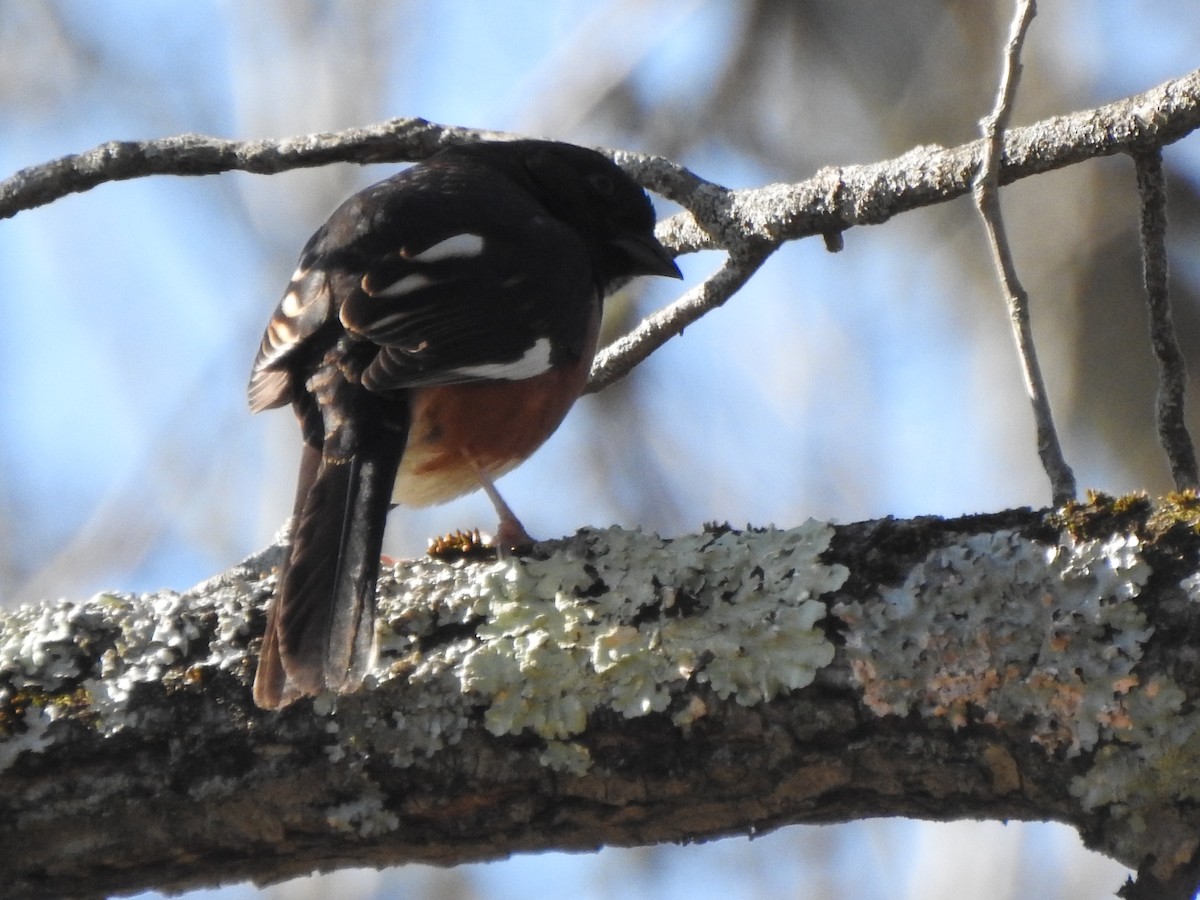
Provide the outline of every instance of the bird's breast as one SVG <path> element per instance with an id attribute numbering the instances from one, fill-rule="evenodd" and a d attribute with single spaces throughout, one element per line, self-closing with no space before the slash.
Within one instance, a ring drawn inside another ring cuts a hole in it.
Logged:
<path id="1" fill-rule="evenodd" d="M 595 352 L 599 321 L 591 326 L 580 360 L 565 366 L 558 366 L 533 377 L 516 380 L 489 380 L 414 389 L 411 394 L 411 426 L 392 496 L 393 503 L 414 506 L 434 505 L 479 488 L 474 466 L 480 466 L 492 479 L 501 476 L 525 460 L 552 434 L 585 387 Z"/>

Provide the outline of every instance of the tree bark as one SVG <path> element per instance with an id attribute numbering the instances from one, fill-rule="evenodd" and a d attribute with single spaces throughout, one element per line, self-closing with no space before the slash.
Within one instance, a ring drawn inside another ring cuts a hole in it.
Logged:
<path id="1" fill-rule="evenodd" d="M 247 879 L 267 883 L 319 869 L 422 861 L 447 865 L 529 851 L 700 840 L 803 822 L 840 822 L 868 816 L 1051 819 L 1075 826 L 1089 845 L 1141 871 L 1140 887 L 1191 879 L 1200 832 L 1197 652 L 1191 637 L 1200 627 L 1200 505 L 1191 495 L 1174 495 L 1154 507 L 1143 498 L 1098 498 L 1056 514 L 1022 510 L 955 520 L 925 519 L 740 532 L 718 527 L 672 540 L 610 528 L 542 544 L 529 559 L 406 562 L 381 578 L 380 659 L 366 691 L 315 698 L 273 715 L 252 707 L 249 686 L 278 547 L 184 594 L 116 595 L 23 608 L 0 622 L 0 844 L 6 848 L 5 897 L 93 897 L 145 888 L 175 890 Z"/>

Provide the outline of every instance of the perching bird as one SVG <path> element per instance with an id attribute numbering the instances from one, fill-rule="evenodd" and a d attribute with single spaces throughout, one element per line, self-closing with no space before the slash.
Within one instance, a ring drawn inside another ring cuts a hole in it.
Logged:
<path id="1" fill-rule="evenodd" d="M 253 412 L 291 403 L 300 422 L 304 442 L 287 558 L 271 605 L 254 687 L 255 703 L 276 709 L 326 689 L 344 692 L 358 688 L 374 654 L 375 592 L 386 516 L 392 504 L 433 505 L 483 486 L 502 518 L 495 541 L 503 548 L 529 541 L 491 482 L 523 461 L 553 432 L 585 386 L 596 348 L 603 296 L 621 278 L 643 274 L 681 277 L 669 253 L 654 237 L 655 212 L 645 192 L 608 159 L 591 150 L 563 143 L 524 140 L 454 146 L 349 198 L 310 239 L 262 340 L 248 388 Z"/>

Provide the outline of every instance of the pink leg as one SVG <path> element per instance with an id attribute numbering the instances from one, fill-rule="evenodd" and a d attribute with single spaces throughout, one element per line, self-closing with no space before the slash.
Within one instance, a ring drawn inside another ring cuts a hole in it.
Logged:
<path id="1" fill-rule="evenodd" d="M 495 508 L 500 520 L 494 541 L 495 545 L 501 552 L 527 549 L 535 543 L 534 539 L 529 535 L 506 502 L 499 493 L 490 477 L 472 458 L 469 460 L 482 487 Z"/>

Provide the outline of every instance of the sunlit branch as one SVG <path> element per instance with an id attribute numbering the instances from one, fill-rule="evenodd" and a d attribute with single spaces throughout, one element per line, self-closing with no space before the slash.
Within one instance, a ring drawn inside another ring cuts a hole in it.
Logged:
<path id="1" fill-rule="evenodd" d="M 677 164 L 634 153 L 617 153 L 613 156 L 641 182 L 692 209 L 702 204 L 715 215 L 684 213 L 672 218 L 673 248 L 681 252 L 727 247 L 724 238 L 735 231 L 747 238 L 780 241 L 839 231 L 854 225 L 883 223 L 898 213 L 952 199 L 970 192 L 984 152 L 983 140 L 955 147 L 921 146 L 893 160 L 873 164 L 825 169 L 806 181 L 730 191 L 702 179 Z M 192 134 L 147 141 L 110 142 L 83 153 L 26 168 L 0 183 L 0 220 L 103 183 L 151 175 L 204 175 L 236 170 L 266 174 L 333 163 L 391 163 L 423 159 L 447 144 L 516 135 L 439 125 L 417 118 L 402 118 L 367 127 L 267 141 L 232 141 Z M 1092 158 L 1172 143 L 1200 127 L 1200 69 L 1139 94 L 1099 107 L 1052 118 L 1006 132 L 998 181 L 1004 184 Z M 705 232 L 702 222 L 723 216 L 727 228 Z"/>
<path id="2" fill-rule="evenodd" d="M 74 193 L 83 192 L 104 183 L 154 175 L 197 176 L 233 171 L 269 174 L 339 162 L 380 163 L 422 159 L 451 144 L 507 136 L 497 132 L 437 125 L 420 118 L 404 118 L 337 132 L 311 134 L 276 140 L 234 141 L 194 134 L 142 141 L 111 141 L 87 151 L 23 169 L 0 183 L 0 219 L 11 217 L 20 211 L 35 208 Z"/>

